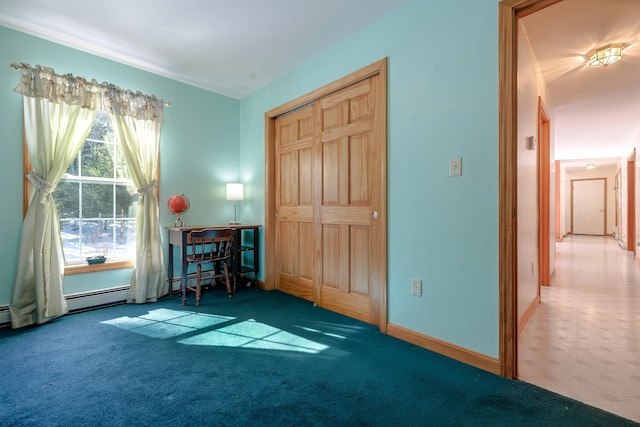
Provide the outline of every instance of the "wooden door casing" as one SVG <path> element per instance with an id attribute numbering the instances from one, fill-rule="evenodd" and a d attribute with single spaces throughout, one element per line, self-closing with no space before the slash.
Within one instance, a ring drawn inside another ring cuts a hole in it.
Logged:
<path id="1" fill-rule="evenodd" d="M 621 199 L 622 201 L 621 192 L 621 169 L 618 170 L 615 176 L 614 192 L 615 198 L 615 237 L 617 240 L 621 240 L 622 224 L 622 208 Z"/>
<path id="2" fill-rule="evenodd" d="M 577 179 L 571 180 L 571 230 L 572 234 L 600 235 L 606 235 L 606 178 L 596 178 L 592 179 Z"/>
<path id="3" fill-rule="evenodd" d="M 550 253 L 551 253 L 550 206 L 550 161 L 550 120 L 545 108 L 541 96 L 538 99 L 538 138 L 539 142 L 538 151 L 538 255 L 539 274 L 538 281 L 538 301 L 540 298 L 540 286 L 549 286 L 551 278 Z"/>
<path id="4" fill-rule="evenodd" d="M 561 1 L 562 0 L 501 0 L 498 4 L 498 67 L 499 91 L 498 95 L 499 107 L 498 161 L 499 165 L 498 187 L 499 199 L 499 275 L 498 279 L 499 307 L 499 374 L 508 378 L 517 378 L 518 345 L 517 272 L 518 255 L 516 250 L 518 246 L 517 223 L 517 187 L 518 107 L 518 19 Z"/>
<path id="5" fill-rule="evenodd" d="M 627 250 L 633 252 L 635 259 L 636 251 L 636 220 L 635 222 L 636 214 L 636 150 L 634 147 L 627 159 Z"/>

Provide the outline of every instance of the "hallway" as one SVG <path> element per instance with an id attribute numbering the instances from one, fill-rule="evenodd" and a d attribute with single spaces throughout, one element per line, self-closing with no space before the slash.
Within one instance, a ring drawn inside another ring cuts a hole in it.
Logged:
<path id="1" fill-rule="evenodd" d="M 532 314 L 519 339 L 519 379 L 633 420 L 640 422 L 640 264 L 633 261 L 631 253 L 622 249 L 612 237 L 592 236 L 569 236 L 557 244 L 556 267 L 550 287 L 541 288 L 541 303 Z"/>

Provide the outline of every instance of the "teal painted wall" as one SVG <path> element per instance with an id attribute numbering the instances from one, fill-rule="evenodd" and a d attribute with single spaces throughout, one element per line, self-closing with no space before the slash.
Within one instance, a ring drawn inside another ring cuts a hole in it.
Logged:
<path id="1" fill-rule="evenodd" d="M 264 187 L 264 113 L 384 57 L 388 60 L 388 322 L 494 357 L 498 357 L 498 36 L 498 9 L 496 0 L 459 0 L 443 2 L 415 1 L 378 21 L 241 101 L 241 166 L 243 176 L 252 176 L 252 184 L 257 190 Z M 257 221 L 264 221 L 264 198 L 261 194 L 245 204 L 243 214 Z M 462 177 L 448 177 L 448 162 L 451 157 L 462 157 Z M 415 297 L 410 294 L 411 277 L 423 279 L 423 297 Z"/>
<path id="2" fill-rule="evenodd" d="M 20 80 L 20 72 L 11 68 L 10 63 L 21 62 L 52 67 L 59 73 L 69 73 L 102 82 L 107 81 L 125 88 L 156 95 L 172 103 L 165 111 L 166 119 L 161 136 L 160 191 L 160 217 L 162 226 L 172 225 L 175 219 L 164 204 L 171 194 L 185 194 L 191 200 L 191 208 L 182 217 L 190 225 L 226 223 L 233 218 L 233 205 L 225 199 L 225 182 L 239 179 L 239 101 L 184 84 L 3 27 L 0 27 L 0 119 L 2 155 L 0 159 L 0 180 L 2 184 L 3 219 L 0 223 L 0 238 L 3 243 L 0 247 L 0 306 L 10 302 L 16 271 L 16 266 L 22 220 L 22 160 L 23 156 L 22 99 L 12 91 Z M 67 276 L 64 282 L 65 294 L 128 284 L 131 272 L 127 270 Z"/>
<path id="3" fill-rule="evenodd" d="M 244 223 L 264 223 L 264 113 L 269 110 L 387 56 L 388 62 L 388 322 L 494 357 L 498 356 L 498 14 L 497 0 L 456 0 L 438 3 L 415 0 L 362 30 L 241 101 L 211 93 L 100 58 L 0 27 L 0 65 L 0 107 L 2 195 L 6 206 L 0 228 L 2 281 L 0 285 L 0 306 L 9 302 L 15 269 L 22 214 L 22 118 L 20 97 L 11 91 L 20 76 L 8 63 L 21 62 L 51 66 L 59 72 L 79 75 L 162 96 L 174 105 L 166 110 L 167 122 L 163 128 L 161 156 L 161 223 L 169 226 L 174 220 L 163 205 L 168 195 L 185 193 L 191 201 L 191 210 L 183 216 L 188 225 L 227 222 L 233 215 L 233 206 L 224 199 L 224 182 L 240 179 L 245 183 L 245 200 L 239 204 L 239 218 Z M 65 279 L 65 292 L 70 293 L 85 290 L 89 275 L 77 275 Z M 448 160 L 453 157 L 462 157 L 462 177 L 448 177 Z M 423 279 L 423 298 L 410 296 L 410 278 Z M 112 286 L 122 285 L 123 273 L 100 277 L 100 287 L 113 278 Z"/>

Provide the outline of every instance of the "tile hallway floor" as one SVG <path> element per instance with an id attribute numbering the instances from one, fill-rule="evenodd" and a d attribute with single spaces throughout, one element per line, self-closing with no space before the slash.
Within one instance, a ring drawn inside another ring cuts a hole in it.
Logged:
<path id="1" fill-rule="evenodd" d="M 624 417 L 640 422 L 640 264 L 634 261 L 631 253 L 622 249 L 612 237 L 594 236 L 569 236 L 556 245 L 555 271 L 550 286 L 541 288 L 541 302 L 531 316 L 519 338 L 518 353 L 519 379 Z"/>

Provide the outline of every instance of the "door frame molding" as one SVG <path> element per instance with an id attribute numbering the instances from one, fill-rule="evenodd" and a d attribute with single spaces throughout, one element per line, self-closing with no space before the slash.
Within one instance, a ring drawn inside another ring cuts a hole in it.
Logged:
<path id="1" fill-rule="evenodd" d="M 575 182 L 592 181 L 602 181 L 604 189 L 603 194 L 603 229 L 603 236 L 607 236 L 607 204 L 608 194 L 607 190 L 608 186 L 608 182 L 607 177 L 598 177 L 596 178 L 582 178 L 570 179 L 570 221 L 571 219 L 570 226 L 571 234 L 574 235 L 576 234 L 574 228 L 574 194 L 575 190 L 574 185 Z"/>
<path id="2" fill-rule="evenodd" d="M 538 96 L 538 103 L 538 210 L 538 302 L 540 302 L 540 286 L 550 286 L 551 271 L 550 264 L 551 240 L 550 235 L 551 231 L 550 226 L 551 213 L 550 208 L 550 193 L 551 189 L 550 174 L 551 165 L 550 154 L 550 116 L 541 96 Z"/>
<path id="3" fill-rule="evenodd" d="M 636 150 L 634 147 L 627 158 L 627 250 L 633 252 L 635 260 L 636 252 L 636 191 Z"/>
<path id="4" fill-rule="evenodd" d="M 499 44 L 498 48 L 499 70 L 499 92 L 498 96 L 499 106 L 498 146 L 499 178 L 499 278 L 499 353 L 500 375 L 509 378 L 517 378 L 517 219 L 516 214 L 517 196 L 517 95 L 518 19 L 561 1 L 562 0 L 502 0 L 499 4 Z"/>
<path id="5" fill-rule="evenodd" d="M 381 129 L 386 140 L 387 119 L 386 112 L 387 58 L 383 58 L 375 62 L 328 84 L 290 101 L 265 113 L 265 225 L 264 229 L 265 241 L 265 271 L 264 290 L 276 290 L 277 270 L 277 238 L 275 234 L 276 228 L 276 162 L 276 118 L 280 116 L 354 84 L 379 74 L 384 90 L 378 96 L 379 104 L 375 107 L 381 109 L 379 119 L 375 126 Z M 376 222 L 378 227 L 383 227 L 385 236 L 384 242 L 378 242 L 378 250 L 383 256 L 386 261 L 377 266 L 376 276 L 381 280 L 380 289 L 371 290 L 379 300 L 379 308 L 378 313 L 372 313 L 372 318 L 377 319 L 377 325 L 382 333 L 386 333 L 388 320 L 387 313 L 387 289 L 388 285 L 387 270 L 386 231 L 387 197 L 385 184 L 381 198 L 380 218 Z M 380 155 L 380 173 L 386 176 L 386 151 Z"/>
<path id="6" fill-rule="evenodd" d="M 621 192 L 622 172 L 619 167 L 615 176 L 614 191 L 615 205 L 614 209 L 615 219 L 615 236 L 616 240 L 620 240 L 621 238 L 622 220 L 621 199 Z"/>

